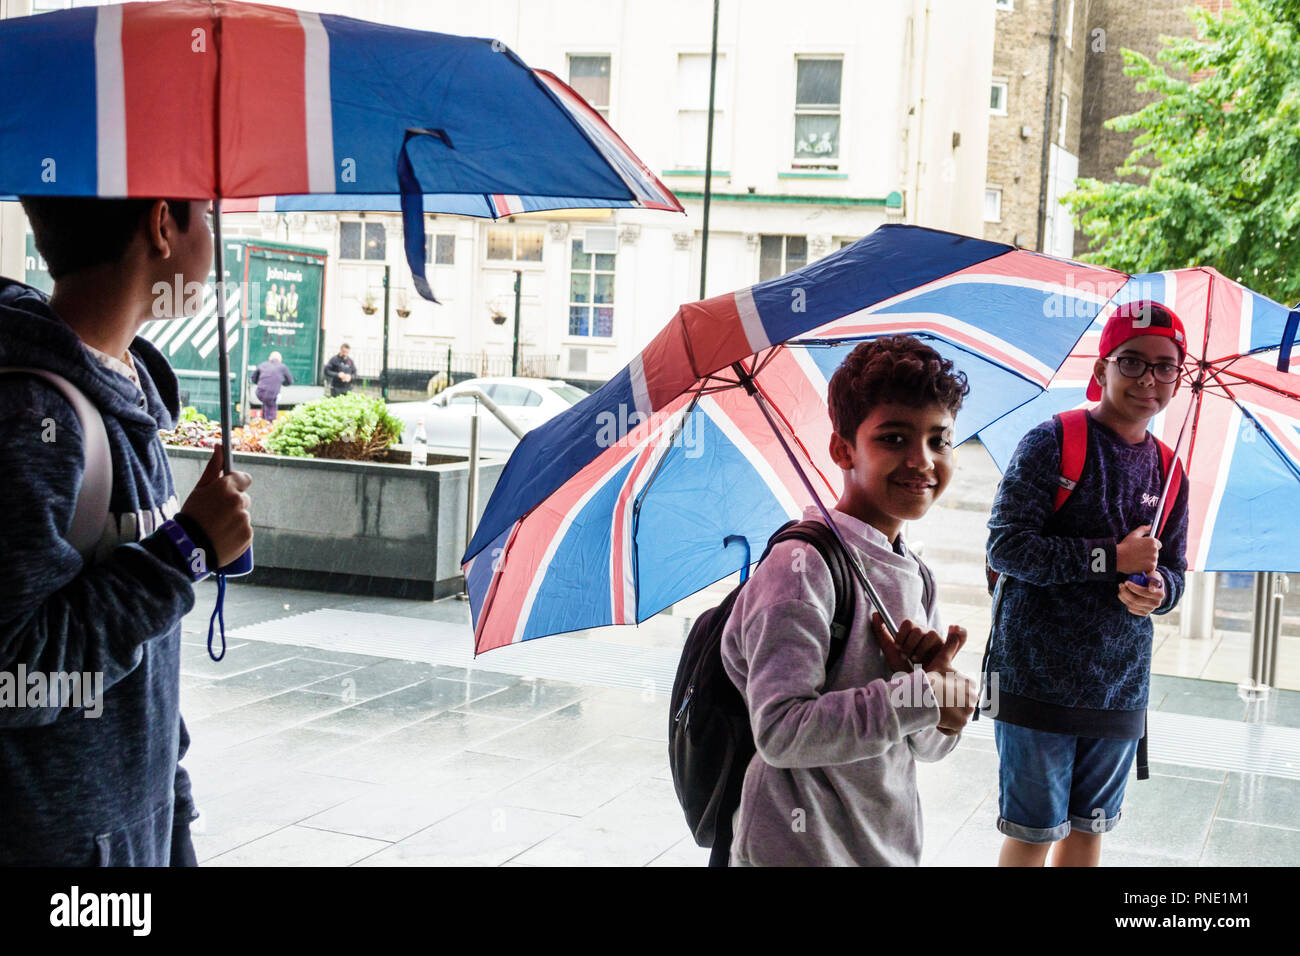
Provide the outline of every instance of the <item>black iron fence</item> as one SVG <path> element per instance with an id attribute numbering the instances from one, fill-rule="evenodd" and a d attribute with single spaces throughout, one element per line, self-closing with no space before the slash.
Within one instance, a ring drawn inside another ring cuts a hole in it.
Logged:
<path id="1" fill-rule="evenodd" d="M 437 393 L 450 385 L 472 378 L 509 376 L 513 374 L 511 354 L 494 352 L 457 352 L 453 350 L 405 350 L 391 349 L 388 355 L 388 400 L 407 400 Z M 383 389 L 383 350 L 353 348 L 349 354 L 357 368 L 358 386 L 368 393 L 379 394 Z M 521 350 L 518 374 L 523 377 L 544 378 L 559 378 L 560 355 Z"/>

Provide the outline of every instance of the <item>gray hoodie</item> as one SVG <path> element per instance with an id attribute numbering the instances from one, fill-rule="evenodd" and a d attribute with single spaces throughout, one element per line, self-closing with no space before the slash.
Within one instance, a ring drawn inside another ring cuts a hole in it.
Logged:
<path id="1" fill-rule="evenodd" d="M 913 760 L 936 761 L 952 750 L 959 738 L 938 733 L 939 710 L 922 671 L 892 676 L 870 627 L 871 605 L 858 581 L 855 619 L 843 653 L 828 682 L 825 671 L 835 599 L 830 573 L 815 547 L 784 541 L 773 548 L 740 593 L 722 637 L 723 666 L 746 700 L 758 751 L 746 773 L 732 848 L 732 865 L 918 865 L 923 830 Z M 884 534 L 854 517 L 832 509 L 836 523 L 896 621 L 926 621 L 918 560 L 901 544 L 896 552 Z M 820 510 L 810 505 L 803 517 L 822 521 Z M 940 629 L 937 605 L 927 627 Z"/>
<path id="2" fill-rule="evenodd" d="M 172 427 L 178 411 L 176 379 L 162 355 L 140 337 L 130 347 L 141 388 L 99 364 L 35 289 L 0 278 L 0 366 L 44 367 L 71 381 L 101 410 L 112 452 L 114 484 L 96 562 L 88 565 L 66 539 L 83 467 L 81 427 L 73 409 L 54 387 L 30 375 L 0 375 L 0 498 L 6 518 L 0 525 L 0 677 L 53 680 L 55 675 L 94 675 L 101 694 L 93 706 L 54 706 L 28 694 L 19 706 L 0 695 L 0 865 L 168 865 L 174 822 L 187 826 L 194 813 L 188 776 L 177 763 L 188 743 L 178 704 L 181 618 L 195 603 L 185 560 L 158 525 L 177 511 L 176 489 L 157 430 Z"/>

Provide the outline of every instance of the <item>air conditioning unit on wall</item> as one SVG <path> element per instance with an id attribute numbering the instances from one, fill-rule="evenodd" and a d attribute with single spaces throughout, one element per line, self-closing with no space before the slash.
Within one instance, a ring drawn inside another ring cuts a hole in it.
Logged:
<path id="1" fill-rule="evenodd" d="M 613 227 L 594 227 L 590 226 L 585 229 L 583 243 L 583 252 L 587 254 L 615 254 L 617 250 L 617 229 Z"/>

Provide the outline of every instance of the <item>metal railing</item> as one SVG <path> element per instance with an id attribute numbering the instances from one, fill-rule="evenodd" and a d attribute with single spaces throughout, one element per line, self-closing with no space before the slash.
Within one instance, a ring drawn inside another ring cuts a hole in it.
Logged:
<path id="1" fill-rule="evenodd" d="M 424 349 L 419 350 L 398 349 L 388 351 L 389 383 L 400 388 L 416 388 L 423 390 L 428 379 L 441 372 L 447 376 L 448 384 L 478 377 L 502 377 L 512 375 L 512 358 L 509 353 L 473 352 L 460 352 Z M 520 357 L 519 376 L 554 379 L 559 375 L 560 355 L 523 351 Z M 384 366 L 382 349 L 355 348 L 351 350 L 350 356 L 356 365 L 358 377 L 379 381 Z"/>
<path id="2" fill-rule="evenodd" d="M 1289 579 L 1285 573 L 1257 572 L 1255 576 L 1250 672 L 1246 680 L 1238 685 L 1239 693 L 1248 700 L 1265 698 L 1276 684 L 1277 659 L 1285 593 L 1289 590 Z"/>
<path id="3" fill-rule="evenodd" d="M 474 412 L 470 417 L 470 440 L 468 458 L 468 476 L 466 530 L 466 548 L 473 538 L 476 524 L 480 426 L 478 412 L 479 401 L 520 440 L 524 437 L 524 431 L 515 424 L 486 393 L 476 387 L 469 387 L 464 393 L 475 395 L 477 400 Z M 468 600 L 468 582 L 466 578 L 465 589 L 460 596 L 462 600 Z"/>

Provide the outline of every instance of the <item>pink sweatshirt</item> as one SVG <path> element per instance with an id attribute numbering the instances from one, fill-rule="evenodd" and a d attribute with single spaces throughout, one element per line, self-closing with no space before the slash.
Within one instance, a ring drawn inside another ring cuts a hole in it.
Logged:
<path id="1" fill-rule="evenodd" d="M 855 578 L 856 614 L 844 651 L 828 683 L 825 671 L 835 599 L 830 573 L 814 546 L 790 541 L 777 544 L 741 591 L 722 637 L 723 667 L 746 700 L 758 750 L 745 775 L 741 803 L 735 818 L 731 865 L 918 865 L 922 847 L 922 821 L 913 760 L 937 761 L 953 749 L 959 738 L 938 733 L 939 710 L 922 671 L 892 676 L 870 627 L 871 603 Z M 838 527 L 895 620 L 926 621 L 922 579 L 914 555 L 896 553 L 883 533 L 848 514 L 831 510 Z M 822 521 L 820 510 L 810 505 L 803 517 Z M 927 627 L 940 631 L 937 603 Z"/>

